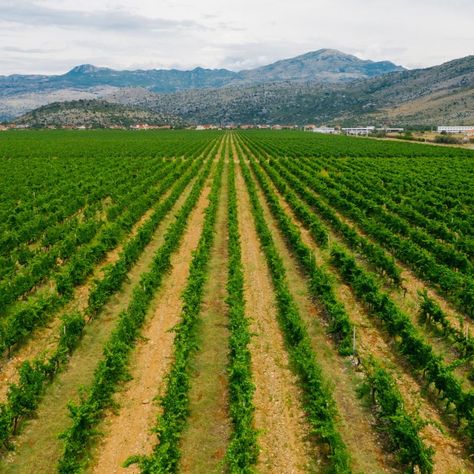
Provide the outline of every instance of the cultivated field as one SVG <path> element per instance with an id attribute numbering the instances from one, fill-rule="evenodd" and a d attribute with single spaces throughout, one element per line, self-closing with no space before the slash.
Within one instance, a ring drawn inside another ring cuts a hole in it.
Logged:
<path id="1" fill-rule="evenodd" d="M 17 131 L 0 136 L 0 473 L 211 473 L 216 472 L 315 473 L 472 473 L 474 464 L 474 152 L 464 149 L 285 131 L 211 132 Z"/>

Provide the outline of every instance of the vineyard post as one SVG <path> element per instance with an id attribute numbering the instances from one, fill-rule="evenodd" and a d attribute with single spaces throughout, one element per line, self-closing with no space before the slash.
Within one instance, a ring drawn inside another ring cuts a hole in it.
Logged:
<path id="1" fill-rule="evenodd" d="M 356 349 L 357 351 L 356 344 L 356 328 L 357 327 L 353 326 L 353 348 L 352 346 L 353 353 L 356 357 Z"/>

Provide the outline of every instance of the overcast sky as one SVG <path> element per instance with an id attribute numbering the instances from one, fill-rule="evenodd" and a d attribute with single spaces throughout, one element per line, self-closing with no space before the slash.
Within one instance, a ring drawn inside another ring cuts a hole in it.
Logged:
<path id="1" fill-rule="evenodd" d="M 253 67 L 322 48 L 336 48 L 364 59 L 389 60 L 409 68 L 425 67 L 474 53 L 474 0 L 293 0 L 282 2 L 275 0 L 241 0 L 234 2 L 219 0 L 0 0 L 0 75 L 16 73 L 63 73 L 76 65 L 86 63 L 120 69 L 141 68 L 173 68 L 186 69 L 200 66 L 213 68 L 222 67 L 237 70 Z"/>

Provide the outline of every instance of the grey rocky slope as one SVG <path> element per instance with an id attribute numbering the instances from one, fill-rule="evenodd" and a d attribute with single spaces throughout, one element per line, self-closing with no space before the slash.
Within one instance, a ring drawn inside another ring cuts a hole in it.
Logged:
<path id="1" fill-rule="evenodd" d="M 212 90 L 193 90 L 170 94 L 155 94 L 142 89 L 119 90 L 109 95 L 106 100 L 127 104 L 137 104 L 155 111 L 177 115 L 190 122 L 231 123 L 328 123 L 352 124 L 373 121 L 407 124 L 474 123 L 474 55 L 431 68 L 389 73 L 379 77 L 339 84 L 323 84 L 312 81 L 303 82 L 285 81 L 265 83 L 244 87 L 233 86 Z"/>
<path id="2" fill-rule="evenodd" d="M 102 98 L 106 93 L 123 88 L 142 88 L 157 93 L 170 93 L 188 90 L 225 87 L 233 85 L 250 86 L 265 82 L 271 83 L 290 80 L 296 82 L 309 81 L 332 84 L 376 76 L 404 69 L 387 61 L 377 62 L 362 60 L 335 50 L 323 49 L 293 58 L 282 60 L 267 66 L 245 71 L 235 72 L 224 69 L 212 69 L 196 68 L 190 71 L 154 69 L 148 70 L 117 71 L 112 69 L 87 65 L 77 66 L 65 74 L 52 76 L 36 75 L 22 75 L 0 76 L 0 120 L 14 117 L 31 109 L 55 101 L 59 97 L 63 100 Z"/>
<path id="3" fill-rule="evenodd" d="M 344 82 L 384 75 L 390 72 L 405 70 L 404 68 L 387 61 L 376 62 L 368 60 L 362 60 L 354 56 L 332 49 L 322 49 L 292 58 L 279 61 L 269 65 L 246 71 L 242 71 L 238 74 L 247 81 L 255 83 L 262 82 L 293 81 L 315 81 L 323 83 L 335 83 Z"/>
<path id="4" fill-rule="evenodd" d="M 314 58 L 315 52 L 286 61 L 286 68 L 279 63 L 260 69 L 260 80 L 244 79 L 240 82 L 216 88 L 198 88 L 169 93 L 157 93 L 145 87 L 109 87 L 102 97 L 111 103 L 134 107 L 167 117 L 178 117 L 187 123 L 264 123 L 303 124 L 307 123 L 346 124 L 381 123 L 405 125 L 474 124 L 474 56 L 470 56 L 425 69 L 396 71 L 370 77 L 346 79 L 350 67 L 345 65 L 345 78 L 337 81 L 314 80 L 318 67 Z M 309 66 L 300 65 L 310 59 L 312 69 L 306 77 Z M 324 54 L 315 55 L 322 59 L 329 53 L 326 49 Z M 277 78 L 270 82 L 269 77 Z M 241 75 L 253 73 L 247 71 Z"/>

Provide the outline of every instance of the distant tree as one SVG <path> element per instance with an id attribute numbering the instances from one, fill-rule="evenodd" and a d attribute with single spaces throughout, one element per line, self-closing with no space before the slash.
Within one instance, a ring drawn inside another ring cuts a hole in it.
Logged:
<path id="1" fill-rule="evenodd" d="M 437 135 L 435 138 L 435 143 L 450 144 L 459 144 L 460 140 L 457 138 L 451 135 L 446 134 L 446 132 L 441 132 L 441 135 Z"/>

